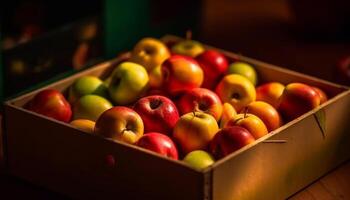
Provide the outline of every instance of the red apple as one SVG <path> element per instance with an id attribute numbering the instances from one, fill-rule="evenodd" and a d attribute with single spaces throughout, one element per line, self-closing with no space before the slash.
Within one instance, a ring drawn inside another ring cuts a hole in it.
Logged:
<path id="1" fill-rule="evenodd" d="M 179 114 L 177 109 L 175 105 L 171 100 L 166 97 L 157 95 L 150 96 L 144 97 L 138 100 L 135 104 L 133 108 L 141 117 L 144 123 L 145 132 L 158 132 L 163 133 L 167 135 L 171 135 L 173 129 L 176 123 L 179 118 Z"/>
<path id="2" fill-rule="evenodd" d="M 178 158 L 178 152 L 176 147 L 173 141 L 167 136 L 161 133 L 154 132 L 150 132 L 150 133 L 145 134 L 138 140 L 137 144 L 138 146 L 152 151 L 158 153 L 167 157 L 172 158 L 177 160 Z"/>
<path id="3" fill-rule="evenodd" d="M 317 92 L 320 97 L 320 104 L 322 104 L 328 100 L 328 98 L 325 92 L 324 91 L 317 87 L 312 86 L 313 89 Z"/>
<path id="4" fill-rule="evenodd" d="M 163 90 L 170 94 L 170 95 L 174 96 L 178 94 L 187 90 L 190 90 L 194 88 L 200 87 L 203 81 L 203 76 L 204 78 L 203 72 L 197 61 L 192 58 L 187 56 L 177 55 L 173 55 L 163 63 L 161 67 L 161 71 L 163 79 Z"/>
<path id="5" fill-rule="evenodd" d="M 35 95 L 33 99 L 29 102 L 28 107 L 28 109 L 32 111 L 60 121 L 67 122 L 69 122 L 71 118 L 72 114 L 71 106 L 62 94 L 62 93 L 56 90 L 52 89 L 47 89 L 42 91 Z"/>
<path id="6" fill-rule="evenodd" d="M 122 141 L 127 143 L 132 144 L 136 143 L 143 134 L 144 132 L 144 127 L 143 122 L 140 116 L 133 110 L 127 107 L 121 106 L 116 106 L 109 109 L 102 113 L 95 123 L 95 127 L 94 132 L 98 135 L 118 141 Z"/>
<path id="7" fill-rule="evenodd" d="M 193 111 L 204 112 L 213 116 L 217 121 L 220 119 L 222 112 L 222 104 L 220 98 L 217 96 L 218 95 L 210 90 L 203 88 L 195 88 L 193 89 L 188 91 L 183 94 L 180 98 L 177 104 L 181 114 L 185 114 L 190 112 Z"/>
<path id="8" fill-rule="evenodd" d="M 217 84 L 221 79 L 224 74 L 225 74 L 228 68 L 228 61 L 224 55 L 217 51 L 213 50 L 207 50 L 202 53 L 196 57 L 196 59 L 203 70 L 204 74 L 204 81 L 202 87 L 210 89 L 214 89 Z"/>
<path id="9" fill-rule="evenodd" d="M 321 99 L 319 95 L 311 86 L 301 83 L 289 83 L 285 88 L 281 97 L 280 102 L 278 109 L 278 110 L 284 118 L 288 121 L 292 120 L 313 109 L 320 105 L 320 99 Z"/>
<path id="10" fill-rule="evenodd" d="M 252 136 L 248 130 L 242 127 L 238 126 L 229 126 L 231 127 L 226 127 L 222 129 L 216 134 L 214 138 L 210 143 L 210 151 L 214 157 L 218 159 L 222 158 L 235 151 L 255 141 L 254 137 Z"/>
<path id="11" fill-rule="evenodd" d="M 284 85 L 278 82 L 270 82 L 261 85 L 256 88 L 256 101 L 263 101 L 268 103 L 274 107 L 275 108 L 277 108 L 279 103 L 279 101 L 285 87 Z"/>

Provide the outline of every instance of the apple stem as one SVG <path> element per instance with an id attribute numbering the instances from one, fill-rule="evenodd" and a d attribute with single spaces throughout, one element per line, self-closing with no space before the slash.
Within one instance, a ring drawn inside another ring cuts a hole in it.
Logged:
<path id="1" fill-rule="evenodd" d="M 186 31 L 186 40 L 191 40 L 192 38 L 192 31 L 190 29 Z"/>
<path id="2" fill-rule="evenodd" d="M 248 111 L 248 107 L 245 107 L 244 110 L 244 118 L 246 118 Z"/>

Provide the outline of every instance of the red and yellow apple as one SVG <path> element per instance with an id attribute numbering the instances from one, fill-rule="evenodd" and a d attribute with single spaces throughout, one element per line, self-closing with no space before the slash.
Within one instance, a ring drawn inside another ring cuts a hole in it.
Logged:
<path id="1" fill-rule="evenodd" d="M 244 113 L 246 114 L 238 114 L 234 117 L 228 121 L 225 127 L 236 126 L 240 126 L 248 130 L 251 135 L 256 139 L 257 139 L 264 136 L 268 134 L 268 131 L 263 121 L 258 117 L 252 114 L 248 114 Z"/>
<path id="2" fill-rule="evenodd" d="M 161 133 L 154 132 L 150 132 L 145 134 L 138 140 L 137 145 L 138 146 L 152 151 L 164 156 L 174 159 L 178 160 L 178 152 L 176 146 L 172 140 L 172 139 L 165 135 Z"/>
<path id="3" fill-rule="evenodd" d="M 222 158 L 239 149 L 255 141 L 255 139 L 248 130 L 242 127 L 238 126 L 230 126 L 222 129 L 218 132 L 210 143 L 210 151 L 215 158 L 218 159 Z"/>
<path id="4" fill-rule="evenodd" d="M 181 114 L 185 114 L 194 111 L 200 112 L 204 112 L 213 116 L 217 121 L 220 119 L 222 112 L 222 104 L 220 99 L 217 95 L 217 94 L 210 90 L 203 88 L 194 88 L 194 89 L 187 91 L 182 95 L 178 101 L 178 107 Z"/>
<path id="5" fill-rule="evenodd" d="M 281 97 L 280 102 L 278 109 L 283 118 L 289 121 L 294 119 L 315 108 L 320 105 L 321 99 L 320 95 L 310 86 L 302 83 L 289 83 L 285 88 Z"/>
<path id="6" fill-rule="evenodd" d="M 225 127 L 226 123 L 237 114 L 236 110 L 234 108 L 231 104 L 227 103 L 224 103 L 223 106 L 223 110 L 222 115 L 220 121 L 220 128 L 221 128 Z"/>
<path id="7" fill-rule="evenodd" d="M 214 89 L 217 84 L 225 73 L 226 73 L 228 66 L 228 62 L 225 56 L 219 52 L 215 50 L 207 50 L 197 56 L 196 59 L 203 70 L 204 74 L 204 81 L 202 87 L 210 89 Z"/>
<path id="8" fill-rule="evenodd" d="M 256 94 L 254 85 L 248 79 L 241 75 L 235 74 L 231 74 L 223 77 L 223 78 L 217 86 L 215 91 L 223 102 L 227 102 L 231 104 L 235 109 L 238 112 L 243 108 L 256 99 Z"/>
<path id="9" fill-rule="evenodd" d="M 137 63 L 143 66 L 148 72 L 152 71 L 155 67 L 160 66 L 170 55 L 170 53 L 168 49 L 165 44 L 163 44 L 160 40 L 153 38 L 144 38 L 137 43 L 132 51 L 130 61 L 133 62 Z"/>
<path id="10" fill-rule="evenodd" d="M 311 87 L 317 92 L 320 97 L 320 104 L 322 104 L 328 100 L 328 97 L 324 91 L 317 87 L 313 86 Z"/>
<path id="11" fill-rule="evenodd" d="M 279 104 L 279 100 L 282 94 L 285 87 L 284 85 L 278 82 L 270 82 L 261 85 L 256 88 L 256 100 L 259 101 L 263 101 L 268 103 L 277 109 Z"/>
<path id="12" fill-rule="evenodd" d="M 33 99 L 29 102 L 27 108 L 32 111 L 46 116 L 57 120 L 65 122 L 69 122 L 71 118 L 72 114 L 71 106 L 70 105 L 62 94 L 62 93 L 54 89 L 47 89 L 41 91 L 35 95 Z"/>
<path id="13" fill-rule="evenodd" d="M 174 127 L 176 123 L 179 118 L 179 114 L 177 108 L 173 102 L 169 98 L 162 96 L 156 95 L 151 96 L 147 96 L 142 98 L 137 101 L 133 107 L 134 110 L 140 115 L 142 119 L 144 124 L 144 128 L 145 132 L 159 132 L 167 135 L 171 135 Z"/>
<path id="14" fill-rule="evenodd" d="M 202 70 L 198 64 L 193 58 L 185 56 L 177 55 L 173 55 L 163 63 L 161 67 L 161 71 L 163 79 L 163 89 L 171 95 L 175 96 L 176 95 L 187 90 L 190 90 L 194 88 L 200 87 L 203 81 L 204 76 Z"/>
<path id="15" fill-rule="evenodd" d="M 184 115 L 182 115 L 175 125 L 173 133 L 173 137 L 180 146 L 182 150 L 185 154 L 195 150 L 201 150 L 205 149 L 218 131 L 219 130 L 217 122 L 214 117 L 208 114 L 201 112 L 191 112 Z"/>
<path id="16" fill-rule="evenodd" d="M 127 107 L 121 106 L 116 106 L 109 109 L 102 113 L 96 122 L 94 132 L 98 135 L 117 141 L 121 141 L 126 143 L 133 144 L 137 142 L 140 139 L 144 132 L 144 127 L 143 122 L 140 116 L 133 110 Z"/>

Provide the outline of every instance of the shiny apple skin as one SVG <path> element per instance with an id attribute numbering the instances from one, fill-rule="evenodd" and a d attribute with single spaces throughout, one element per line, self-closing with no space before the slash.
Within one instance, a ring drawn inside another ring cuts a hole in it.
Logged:
<path id="1" fill-rule="evenodd" d="M 317 92 L 320 97 L 320 104 L 321 104 L 325 103 L 328 99 L 328 97 L 326 93 L 321 89 L 317 87 L 313 86 L 311 87 Z"/>
<path id="2" fill-rule="evenodd" d="M 31 100 L 30 101 L 27 108 L 32 111 L 46 116 L 63 122 L 68 122 L 71 120 L 72 114 L 72 110 L 70 105 L 63 95 L 62 93 L 57 90 L 53 89 L 47 89 L 41 91 L 35 95 L 33 99 Z"/>
<path id="3" fill-rule="evenodd" d="M 161 71 L 163 79 L 163 90 L 170 94 L 170 95 L 175 96 L 182 92 L 196 88 L 200 87 L 203 81 L 204 76 L 203 71 L 197 62 L 197 61 L 192 58 L 187 56 L 177 55 L 173 55 L 163 63 L 161 67 Z"/>
<path id="4" fill-rule="evenodd" d="M 317 92 L 310 86 L 302 83 L 289 83 L 285 88 L 281 97 L 280 103 L 278 109 L 278 110 L 282 116 L 286 121 L 290 121 L 294 119 L 319 106 L 321 101 L 321 99 Z"/>
<path id="5" fill-rule="evenodd" d="M 208 114 L 201 112 L 191 112 L 181 116 L 174 128 L 173 135 L 174 140 L 179 144 L 181 148 L 183 153 L 186 154 L 192 151 L 197 150 L 202 150 L 206 149 L 209 143 L 213 138 L 218 131 L 219 130 L 217 122 L 214 117 Z"/>
<path id="6" fill-rule="evenodd" d="M 196 59 L 203 70 L 204 74 L 204 81 L 202 87 L 210 89 L 214 89 L 217 84 L 221 79 L 222 77 L 226 72 L 229 64 L 227 58 L 221 53 L 215 50 L 207 50 L 197 56 Z"/>
<path id="7" fill-rule="evenodd" d="M 222 104 L 220 99 L 215 92 L 212 91 L 204 88 L 195 88 L 193 89 L 185 92 L 180 98 L 177 105 L 182 115 L 193 111 L 203 112 L 211 115 L 218 121 L 220 120 L 223 108 L 222 109 Z"/>
<path id="8" fill-rule="evenodd" d="M 238 126 L 230 126 L 222 129 L 218 132 L 210 143 L 210 151 L 213 156 L 217 159 L 218 159 L 222 158 L 255 141 L 255 139 L 248 130 L 242 127 Z"/>
<path id="9" fill-rule="evenodd" d="M 179 118 L 179 113 L 174 103 L 168 98 L 163 96 L 157 95 L 153 95 L 151 96 L 147 96 L 140 99 L 136 102 L 133 108 L 142 118 L 144 124 L 144 128 L 145 132 L 159 132 L 167 135 L 171 135 L 174 127 L 176 123 Z"/>
<path id="10" fill-rule="evenodd" d="M 94 132 L 98 135 L 117 141 L 121 141 L 126 143 L 133 144 L 137 142 L 140 139 L 144 132 L 144 127 L 143 122 L 140 116 L 133 110 L 127 107 L 123 106 L 116 106 L 109 109 L 102 113 L 100 117 L 96 121 Z"/>
<path id="11" fill-rule="evenodd" d="M 268 134 L 268 131 L 265 124 L 264 123 L 260 118 L 252 114 L 237 114 L 236 116 L 228 121 L 225 127 L 236 126 L 240 126 L 248 130 L 252 136 L 256 139 L 258 139 Z"/>
<path id="12" fill-rule="evenodd" d="M 215 160 L 211 154 L 205 151 L 201 150 L 197 150 L 190 152 L 184 157 L 183 161 L 190 166 L 196 169 L 197 170 L 202 170 L 213 164 L 214 164 Z"/>
<path id="13" fill-rule="evenodd" d="M 271 82 L 260 85 L 256 89 L 256 101 L 263 101 L 268 103 L 277 109 L 278 107 L 280 98 L 284 90 L 285 86 L 282 84 L 278 82 Z"/>
<path id="14" fill-rule="evenodd" d="M 176 145 L 174 143 L 171 138 L 167 136 L 162 133 L 154 132 L 144 134 L 139 140 L 138 139 L 137 146 L 150 150 L 159 154 L 173 159 L 178 160 L 178 153 Z"/>
<path id="15" fill-rule="evenodd" d="M 110 102 L 106 99 L 100 96 L 96 95 L 89 94 L 82 97 L 74 103 L 73 108 L 73 119 L 87 119 L 92 121 L 96 121 L 101 114 L 105 111 L 113 107 L 112 103 Z"/>
<path id="16" fill-rule="evenodd" d="M 246 110 L 244 108 L 241 112 L 241 113 L 246 111 L 247 113 L 253 114 L 261 119 L 264 123 L 269 132 L 274 130 L 278 128 L 282 125 L 282 119 L 280 115 L 276 109 L 271 105 L 265 102 L 261 101 L 257 101 L 250 103 L 246 108 Z"/>

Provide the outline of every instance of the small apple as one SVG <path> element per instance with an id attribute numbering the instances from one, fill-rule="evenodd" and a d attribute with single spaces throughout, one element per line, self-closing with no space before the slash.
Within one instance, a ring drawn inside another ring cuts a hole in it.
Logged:
<path id="1" fill-rule="evenodd" d="M 180 146 L 185 154 L 195 150 L 202 150 L 206 148 L 212 139 L 219 130 L 218 125 L 214 117 L 208 114 L 201 112 L 192 112 L 182 115 L 175 125 L 173 133 L 173 137 Z"/>
<path id="2" fill-rule="evenodd" d="M 216 134 L 214 138 L 210 143 L 210 151 L 214 156 L 214 157 L 218 159 L 222 158 L 239 149 L 255 141 L 255 139 L 248 130 L 242 127 L 238 126 L 229 126 L 231 127 L 226 127 L 222 129 Z"/>
<path id="3" fill-rule="evenodd" d="M 88 94 L 93 94 L 101 96 L 105 98 L 109 97 L 108 96 L 108 91 L 107 87 L 102 80 L 101 81 L 98 77 L 92 76 L 84 76 L 79 78 L 70 86 L 69 91 L 69 95 L 68 99 L 71 104 L 72 104 L 81 97 Z"/>
<path id="4" fill-rule="evenodd" d="M 244 128 L 248 130 L 251 135 L 256 139 L 257 139 L 264 136 L 268 134 L 268 131 L 265 124 L 264 123 L 260 118 L 252 114 L 248 114 L 244 113 L 246 114 L 238 114 L 228 121 L 225 127 L 235 126 L 239 126 Z"/>
<path id="5" fill-rule="evenodd" d="M 160 88 L 162 84 L 163 80 L 162 81 L 161 66 L 162 65 L 158 66 L 152 69 L 149 73 L 149 82 L 150 88 Z"/>
<path id="6" fill-rule="evenodd" d="M 311 86 L 318 94 L 320 97 L 320 104 L 322 104 L 328 100 L 328 98 L 325 92 L 324 91 L 317 87 Z"/>
<path id="7" fill-rule="evenodd" d="M 87 119 L 92 121 L 96 121 L 99 116 L 105 111 L 109 109 L 114 106 L 108 101 L 108 100 L 100 96 L 96 95 L 89 94 L 82 97 L 78 100 L 77 100 L 73 106 L 73 119 Z"/>
<path id="8" fill-rule="evenodd" d="M 137 145 L 138 146 L 152 151 L 160 154 L 161 155 L 174 159 L 178 160 L 178 152 L 176 146 L 172 140 L 172 139 L 165 135 L 161 133 L 154 132 L 150 132 L 145 134 L 138 140 Z"/>
<path id="9" fill-rule="evenodd" d="M 253 66 L 247 63 L 243 62 L 235 62 L 231 64 L 230 64 L 228 68 L 228 74 L 239 74 L 245 77 L 250 80 L 253 84 L 254 85 L 258 84 L 257 83 L 257 74 Z"/>
<path id="10" fill-rule="evenodd" d="M 96 122 L 94 132 L 98 135 L 117 141 L 121 141 L 126 143 L 133 144 L 137 142 L 140 139 L 144 132 L 144 127 L 143 122 L 140 116 L 133 110 L 127 107 L 121 106 L 115 106 L 103 112 Z"/>
<path id="11" fill-rule="evenodd" d="M 279 101 L 285 87 L 284 85 L 278 82 L 270 82 L 261 85 L 256 88 L 256 100 L 259 101 L 263 101 L 268 103 L 277 109 L 279 104 Z"/>
<path id="12" fill-rule="evenodd" d="M 162 64 L 161 71 L 163 78 L 163 90 L 168 92 L 169 94 L 174 96 L 178 94 L 187 90 L 190 90 L 194 88 L 200 87 L 203 81 L 203 72 L 197 62 L 192 58 L 187 56 L 177 55 L 173 55 Z"/>
<path id="13" fill-rule="evenodd" d="M 147 96 L 140 99 L 136 102 L 133 108 L 141 117 L 144 123 L 144 128 L 145 132 L 159 132 L 167 135 L 171 135 L 173 129 L 176 123 L 179 118 L 179 114 L 177 109 L 175 105 L 171 100 L 166 97 L 157 95 Z"/>
<path id="14" fill-rule="evenodd" d="M 288 121 L 292 120 L 313 109 L 320 105 L 321 98 L 319 94 L 310 86 L 302 83 L 289 83 L 285 88 L 281 97 L 280 102 L 278 109 L 282 116 L 284 118 Z"/>
<path id="15" fill-rule="evenodd" d="M 227 102 L 231 104 L 235 109 L 238 112 L 243 108 L 256 99 L 256 94 L 254 85 L 248 79 L 241 75 L 235 74 L 229 74 L 231 75 L 226 75 L 220 82 L 217 86 L 215 91 L 223 102 Z"/>
<path id="16" fill-rule="evenodd" d="M 201 170 L 206 168 L 214 163 L 215 161 L 212 155 L 205 151 L 201 150 L 196 150 L 191 152 L 190 152 L 184 157 L 183 161 L 192 167 L 198 170 Z"/>
<path id="17" fill-rule="evenodd" d="M 202 87 L 210 89 L 214 89 L 217 84 L 225 73 L 226 73 L 228 66 L 228 62 L 225 56 L 219 52 L 215 50 L 207 50 L 202 53 L 196 57 L 196 59 L 203 70 L 204 74 L 204 81 Z"/>
<path id="18" fill-rule="evenodd" d="M 203 88 L 194 88 L 194 89 L 187 91 L 182 95 L 178 101 L 178 104 L 177 104 L 181 114 L 185 114 L 194 111 L 200 112 L 204 112 L 213 116 L 217 121 L 220 119 L 222 112 L 222 106 L 220 98 L 215 93 L 210 90 Z"/>
<path id="19" fill-rule="evenodd" d="M 94 131 L 95 122 L 90 120 L 84 119 L 77 119 L 72 121 L 71 120 L 70 124 L 80 130 L 85 131 L 83 132 L 93 133 Z"/>
<path id="20" fill-rule="evenodd" d="M 138 64 L 130 62 L 123 62 L 117 66 L 114 70 L 111 75 L 111 80 L 109 86 L 109 92 L 110 96 L 114 102 L 118 105 L 127 105 L 137 100 L 147 88 L 148 83 L 149 79 L 147 72 L 144 67 Z"/>
<path id="21" fill-rule="evenodd" d="M 35 95 L 33 99 L 28 103 L 28 107 L 27 108 L 32 111 L 60 121 L 67 122 L 69 122 L 71 118 L 72 114 L 71 106 L 70 105 L 62 94 L 62 93 L 54 89 L 47 89 L 41 91 Z"/>
<path id="22" fill-rule="evenodd" d="M 174 45 L 171 49 L 173 53 L 177 54 L 184 55 L 192 57 L 195 57 L 200 54 L 205 50 L 203 45 L 200 42 L 192 40 L 183 40 Z"/>
<path id="23" fill-rule="evenodd" d="M 225 127 L 226 123 L 237 114 L 236 110 L 234 108 L 231 104 L 227 103 L 224 103 L 223 106 L 223 110 L 222 115 L 220 121 L 220 128 L 221 128 Z"/>
<path id="24" fill-rule="evenodd" d="M 137 63 L 143 66 L 149 72 L 155 68 L 156 67 L 161 65 L 166 59 L 170 57 L 170 53 L 168 49 L 165 44 L 163 44 L 160 40 L 153 38 L 144 38 L 137 43 L 132 51 L 130 61 L 133 62 Z"/>
<path id="25" fill-rule="evenodd" d="M 276 129 L 282 125 L 282 120 L 279 113 L 278 112 L 273 106 L 265 102 L 261 101 L 255 101 L 251 103 L 244 109 L 241 111 L 246 112 L 252 114 L 260 118 L 264 123 L 268 131 L 268 132 L 272 131 Z"/>

